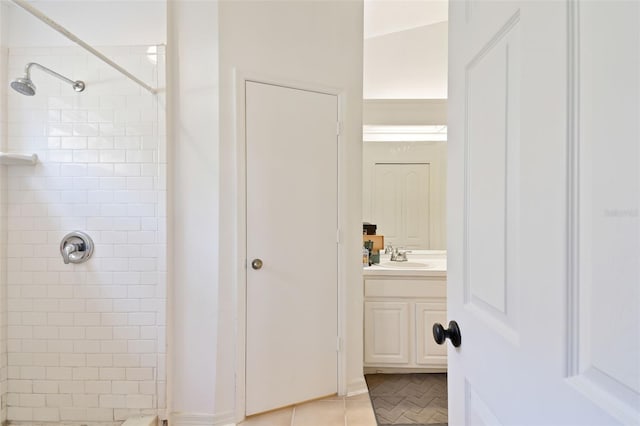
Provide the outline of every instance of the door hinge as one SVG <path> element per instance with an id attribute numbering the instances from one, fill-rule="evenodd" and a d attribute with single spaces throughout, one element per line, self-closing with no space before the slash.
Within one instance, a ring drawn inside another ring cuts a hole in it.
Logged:
<path id="1" fill-rule="evenodd" d="M 340 244 L 340 231 L 338 228 L 336 231 L 336 243 L 339 244 Z"/>
<path id="2" fill-rule="evenodd" d="M 338 121 L 336 124 L 336 135 L 339 136 L 341 135 L 342 131 L 342 122 Z"/>
<path id="3" fill-rule="evenodd" d="M 337 339 L 336 344 L 336 348 L 337 352 L 341 352 L 343 350 L 342 339 L 342 338 L 338 336 Z"/>

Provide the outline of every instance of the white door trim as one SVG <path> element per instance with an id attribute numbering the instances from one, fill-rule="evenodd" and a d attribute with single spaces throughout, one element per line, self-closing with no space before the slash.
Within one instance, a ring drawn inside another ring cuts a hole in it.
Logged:
<path id="1" fill-rule="evenodd" d="M 247 201 L 246 180 L 246 141 L 245 126 L 246 122 L 245 109 L 246 101 L 245 92 L 246 82 L 254 82 L 338 96 L 338 121 L 344 123 L 345 95 L 341 89 L 305 82 L 296 81 L 260 74 L 241 72 L 235 68 L 234 73 L 235 130 L 234 143 L 236 148 L 237 218 L 236 240 L 237 252 L 235 256 L 229 256 L 237 275 L 236 302 L 236 347 L 235 382 L 236 422 L 244 420 L 246 409 L 246 325 L 247 266 L 246 228 L 247 224 L 246 205 Z M 346 372 L 347 356 L 345 348 L 346 324 L 347 313 L 346 308 L 346 283 L 344 278 L 345 256 L 343 238 L 343 230 L 348 219 L 345 204 L 340 202 L 346 190 L 345 175 L 340 171 L 344 170 L 345 149 L 342 134 L 337 134 L 338 175 L 337 202 L 338 228 L 337 232 L 338 246 L 337 296 L 338 304 L 338 338 L 341 343 L 338 355 L 337 372 L 338 394 L 343 395 L 347 393 Z"/>
<path id="2" fill-rule="evenodd" d="M 610 415 L 624 424 L 638 424 L 638 410 L 633 409 L 634 396 L 632 391 L 613 379 L 593 365 L 589 345 L 590 334 L 594 331 L 588 329 L 588 316 L 591 303 L 590 286 L 591 272 L 584 267 L 590 263 L 586 253 L 590 244 L 590 232 L 584 222 L 589 213 L 588 185 L 590 185 L 587 160 L 584 156 L 589 144 L 589 135 L 583 128 L 590 118 L 583 118 L 581 104 L 582 70 L 586 67 L 581 67 L 581 17 L 580 8 L 584 1 L 569 1 L 567 5 L 567 44 L 568 56 L 567 67 L 568 81 L 567 104 L 567 248 L 567 292 L 566 309 L 567 315 L 566 342 L 566 379 L 568 384 Z M 625 399 L 632 404 L 624 404 Z M 588 80 L 585 87 L 590 87 Z"/>

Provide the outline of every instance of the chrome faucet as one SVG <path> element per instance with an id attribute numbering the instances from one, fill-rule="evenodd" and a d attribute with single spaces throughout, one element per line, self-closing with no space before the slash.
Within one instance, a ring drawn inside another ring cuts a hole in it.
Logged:
<path id="1" fill-rule="evenodd" d="M 401 248 L 395 248 L 391 253 L 390 261 L 394 261 L 399 262 L 404 262 L 408 260 L 407 257 L 407 253 L 410 253 L 410 251 L 405 250 Z"/>

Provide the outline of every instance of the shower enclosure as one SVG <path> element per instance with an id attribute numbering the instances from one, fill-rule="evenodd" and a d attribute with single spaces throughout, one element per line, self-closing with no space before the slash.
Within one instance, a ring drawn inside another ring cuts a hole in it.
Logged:
<path id="1" fill-rule="evenodd" d="M 16 424 L 53 423 L 118 424 L 134 414 L 165 414 L 166 263 L 166 146 L 164 93 L 152 94 L 79 47 L 33 47 L 7 46 L 6 37 L 0 34 L 0 152 L 26 155 L 37 154 L 37 164 L 0 165 L 0 386 L 1 420 Z M 165 87 L 164 46 L 126 46 L 101 48 L 103 53 L 155 88 Z M 93 255 L 85 263 L 65 263 L 61 251 L 61 239 L 74 230 L 89 235 L 94 243 Z M 10 80 L 24 74 L 26 64 L 38 63 L 17 84 L 20 93 L 9 88 Z M 77 92 L 68 87 L 82 80 L 85 90 Z"/>

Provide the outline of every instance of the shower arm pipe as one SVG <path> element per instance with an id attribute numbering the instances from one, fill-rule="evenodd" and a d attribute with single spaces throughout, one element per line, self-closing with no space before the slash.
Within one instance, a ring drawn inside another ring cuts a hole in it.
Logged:
<path id="1" fill-rule="evenodd" d="M 30 68 L 35 67 L 39 69 L 48 74 L 58 78 L 66 82 L 72 86 L 76 84 L 76 81 L 71 80 L 68 78 L 50 69 L 39 64 L 34 62 L 29 62 L 25 67 L 25 74 L 29 79 L 30 75 Z"/>
<path id="2" fill-rule="evenodd" d="M 148 85 L 125 69 L 88 44 L 62 26 L 34 7 L 25 0 L 10 0 L 11 2 L 20 7 L 68 39 L 77 44 L 109 65 L 153 94 L 158 94 L 157 90 Z"/>

